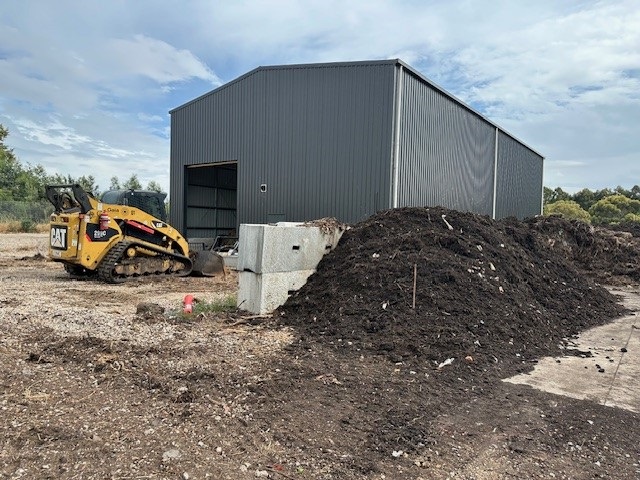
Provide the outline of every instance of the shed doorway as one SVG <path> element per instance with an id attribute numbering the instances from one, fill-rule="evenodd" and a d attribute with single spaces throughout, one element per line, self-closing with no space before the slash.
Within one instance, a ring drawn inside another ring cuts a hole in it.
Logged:
<path id="1" fill-rule="evenodd" d="M 237 226 L 237 161 L 229 161 L 202 165 L 191 165 L 186 167 L 185 215 L 186 223 L 186 236 L 190 242 L 202 239 L 215 239 L 219 237 L 235 237 Z"/>

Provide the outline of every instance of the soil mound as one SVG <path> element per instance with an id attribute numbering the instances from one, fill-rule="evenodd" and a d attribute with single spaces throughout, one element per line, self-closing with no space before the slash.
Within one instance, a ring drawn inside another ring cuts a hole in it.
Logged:
<path id="1" fill-rule="evenodd" d="M 559 217 L 550 216 L 530 219 L 525 222 L 529 227 L 537 233 L 535 245 L 530 245 L 534 251 L 538 252 L 551 249 L 557 254 L 565 256 L 570 261 L 583 273 L 588 274 L 602 283 L 615 284 L 637 283 L 640 279 L 640 240 L 638 236 L 640 228 L 637 224 L 627 223 L 616 226 L 611 229 L 593 226 L 584 222 L 566 220 Z M 510 223 L 516 224 L 517 220 Z"/>
<path id="2" fill-rule="evenodd" d="M 383 355 L 395 362 L 429 364 L 436 368 L 448 361 L 456 365 L 447 369 L 459 376 L 480 369 L 502 376 L 527 368 L 527 363 L 541 356 L 558 355 L 568 337 L 590 327 L 604 323 L 624 312 L 609 292 L 581 273 L 579 269 L 593 270 L 606 265 L 609 277 L 614 273 L 610 261 L 633 252 L 613 234 L 605 235 L 589 226 L 552 218 L 521 222 L 514 219 L 495 221 L 483 216 L 440 208 L 402 208 L 382 212 L 346 231 L 336 249 L 324 258 L 305 286 L 290 298 L 280 311 L 281 322 L 298 327 L 302 342 L 336 345 L 343 355 L 359 356 L 366 352 Z"/>
<path id="3" fill-rule="evenodd" d="M 640 223 L 636 222 L 629 222 L 625 221 L 609 227 L 612 230 L 631 233 L 633 237 L 640 238 Z"/>

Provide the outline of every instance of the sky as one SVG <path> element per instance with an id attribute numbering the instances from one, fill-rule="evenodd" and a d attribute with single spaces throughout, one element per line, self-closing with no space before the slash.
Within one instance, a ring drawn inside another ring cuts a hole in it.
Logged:
<path id="1" fill-rule="evenodd" d="M 144 185 L 153 180 L 169 191 L 170 110 L 248 72 L 257 66 L 399 58 L 544 156 L 544 185 L 573 193 L 583 188 L 597 189 L 640 184 L 640 1 L 508 0 L 309 0 L 305 1 L 187 0 L 182 2 L 159 0 L 3 0 L 0 4 L 0 123 L 10 130 L 6 141 L 24 166 L 42 165 L 50 174 L 94 175 L 101 190 L 107 189 L 113 175 L 124 181 L 135 173 Z"/>

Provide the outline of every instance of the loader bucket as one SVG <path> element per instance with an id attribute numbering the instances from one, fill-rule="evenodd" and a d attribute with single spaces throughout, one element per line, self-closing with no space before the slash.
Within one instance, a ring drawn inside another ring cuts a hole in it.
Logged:
<path id="1" fill-rule="evenodd" d="M 224 264 L 223 257 L 216 253 L 211 251 L 199 251 L 194 253 L 192 275 L 209 276 L 215 276 L 220 274 L 225 275 Z"/>

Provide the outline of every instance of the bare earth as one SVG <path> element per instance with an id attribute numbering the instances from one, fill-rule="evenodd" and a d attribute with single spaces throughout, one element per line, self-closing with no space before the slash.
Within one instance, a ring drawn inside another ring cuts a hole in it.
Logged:
<path id="1" fill-rule="evenodd" d="M 47 479 L 253 479 L 381 479 L 640 478 L 640 416 L 631 411 L 537 391 L 527 386 L 502 383 L 473 387 L 462 381 L 445 392 L 467 400 L 449 405 L 447 395 L 421 389 L 420 379 L 439 375 L 433 368 L 414 371 L 380 357 L 363 355 L 351 364 L 332 349 L 313 344 L 300 348 L 296 330 L 272 319 L 253 318 L 239 311 L 187 317 L 180 315 L 183 297 L 188 293 L 208 302 L 235 294 L 238 279 L 231 273 L 226 279 L 194 278 L 161 280 L 112 285 L 70 279 L 61 266 L 46 260 L 47 234 L 0 234 L 0 478 Z M 423 412 L 413 418 L 397 418 L 408 439 L 414 426 L 430 433 L 409 448 L 396 430 L 378 430 L 376 425 L 388 425 L 406 401 Z M 165 314 L 136 314 L 136 306 L 145 301 L 164 307 Z"/>

